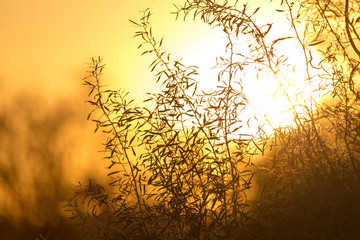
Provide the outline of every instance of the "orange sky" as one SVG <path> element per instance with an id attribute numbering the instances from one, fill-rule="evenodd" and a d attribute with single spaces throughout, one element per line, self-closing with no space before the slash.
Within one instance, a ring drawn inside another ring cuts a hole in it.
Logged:
<path id="1" fill-rule="evenodd" d="M 175 10 L 173 3 L 183 3 L 183 0 L 138 0 L 134 1 L 112 0 L 103 1 L 93 0 L 70 0 L 58 1 L 36 0 L 21 0 L 7 1 L 3 0 L 0 7 L 0 30 L 2 37 L 0 65 L 0 82 L 7 91 L 20 89 L 43 94 L 50 99 L 59 96 L 75 95 L 81 86 L 81 79 L 86 75 L 87 65 L 91 57 L 102 56 L 107 67 L 104 80 L 112 89 L 124 88 L 130 92 L 130 96 L 140 101 L 146 99 L 145 92 L 156 90 L 153 76 L 150 72 L 148 66 L 153 60 L 152 56 L 139 56 L 143 51 L 136 48 L 141 43 L 141 39 L 134 39 L 133 34 L 138 29 L 127 20 L 138 20 L 141 16 L 141 11 L 149 7 L 154 14 L 151 19 L 154 35 L 159 39 L 164 36 L 164 50 L 171 52 L 175 60 L 182 58 L 184 63 L 190 65 L 196 65 L 200 67 L 200 86 L 210 86 L 209 82 L 216 82 L 218 70 L 212 72 L 210 68 L 215 65 L 215 57 L 224 55 L 225 39 L 221 29 L 213 29 L 199 20 L 193 22 L 190 16 L 185 23 L 181 20 L 175 21 L 175 16 L 169 13 Z M 265 13 L 269 13 L 263 20 L 272 22 L 280 16 L 275 16 L 262 4 L 264 11 L 257 19 L 263 18 Z M 255 5 L 255 1 L 250 1 Z"/>
<path id="2" fill-rule="evenodd" d="M 136 96 L 143 93 L 145 89 L 149 90 L 151 79 L 144 79 L 150 59 L 146 57 L 140 58 L 141 51 L 136 49 L 141 40 L 132 38 L 136 29 L 127 19 L 137 20 L 141 16 L 140 12 L 149 6 L 154 14 L 152 19 L 155 34 L 160 38 L 165 35 L 166 44 L 171 50 L 180 43 L 176 57 L 183 57 L 181 53 L 191 44 L 189 51 L 195 53 L 208 54 L 208 49 L 204 48 L 201 42 L 203 37 L 211 41 L 219 41 L 214 37 L 216 33 L 203 23 L 195 24 L 189 21 L 186 25 L 182 21 L 174 22 L 175 17 L 168 12 L 175 10 L 171 2 L 181 2 L 183 1 L 145 0 L 128 1 L 116 0 L 101 1 L 93 0 L 70 0 L 58 1 L 36 0 L 22 0 L 6 1 L 2 0 L 0 4 L 0 31 L 2 36 L 0 48 L 1 55 L 0 62 L 0 83 L 4 88 L 14 90 L 21 88 L 31 91 L 43 91 L 47 96 L 58 95 L 75 94 L 75 90 L 79 87 L 81 78 L 85 75 L 86 65 L 91 57 L 102 56 L 107 66 L 106 73 L 106 78 L 113 86 L 126 88 Z"/>
<path id="3" fill-rule="evenodd" d="M 216 64 L 215 57 L 224 55 L 225 37 L 221 29 L 213 29 L 199 20 L 193 22 L 190 16 L 185 23 L 181 19 L 175 22 L 175 16 L 169 13 L 175 10 L 172 3 L 183 3 L 183 0 L 138 0 L 134 1 L 112 0 L 103 1 L 93 0 L 68 0 L 58 1 L 36 0 L 22 0 L 6 1 L 2 0 L 0 8 L 0 30 L 3 37 L 0 47 L 1 56 L 0 61 L 0 86 L 8 92 L 20 89 L 42 94 L 49 99 L 56 100 L 58 96 L 71 96 L 79 94 L 79 89 L 85 90 L 81 85 L 81 79 L 86 75 L 87 65 L 91 57 L 102 56 L 107 67 L 103 80 L 113 89 L 124 88 L 130 92 L 130 97 L 134 98 L 140 102 L 147 98 L 145 92 L 156 91 L 157 87 L 154 83 L 154 78 L 148 67 L 154 58 L 150 55 L 140 56 L 143 50 L 136 47 L 141 43 L 141 39 L 134 39 L 133 36 L 137 28 L 128 21 L 128 19 L 137 20 L 141 17 L 141 12 L 149 6 L 154 14 L 151 20 L 154 35 L 159 39 L 165 35 L 163 48 L 172 54 L 174 61 L 183 57 L 183 64 L 200 66 L 200 87 L 212 86 L 216 82 L 218 69 L 211 72 L 210 68 Z M 265 84 L 257 82 L 258 86 L 252 86 L 256 91 L 252 90 L 255 100 L 259 102 L 262 107 L 268 109 L 277 106 L 277 112 L 272 109 L 274 121 L 281 119 L 278 115 L 284 109 L 279 107 L 281 103 L 275 103 L 257 97 L 266 94 L 258 91 Z M 262 12 L 258 14 L 257 20 L 269 22 L 283 21 L 279 15 L 261 1 Z M 283 36 L 288 34 L 289 25 L 284 24 L 283 29 L 276 28 L 272 31 Z M 268 86 L 275 86 L 266 79 Z M 258 6 L 255 1 L 251 1 L 253 6 Z"/>

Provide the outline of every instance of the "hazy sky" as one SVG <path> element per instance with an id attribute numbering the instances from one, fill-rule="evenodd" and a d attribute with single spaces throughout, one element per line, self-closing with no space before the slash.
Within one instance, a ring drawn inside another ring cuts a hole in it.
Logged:
<path id="1" fill-rule="evenodd" d="M 59 1 L 37 0 L 15 0 L 11 1 L 0 0 L 0 31 L 2 37 L 0 47 L 1 56 L 0 61 L 0 87 L 10 92 L 20 89 L 43 94 L 49 99 L 55 99 L 59 96 L 71 96 L 79 94 L 79 89 L 85 90 L 81 85 L 81 79 L 86 75 L 87 65 L 91 57 L 102 56 L 107 67 L 103 80 L 113 89 L 124 88 L 130 92 L 130 97 L 135 98 L 139 101 L 146 99 L 145 92 L 155 91 L 154 78 L 148 67 L 154 58 L 148 55 L 140 57 L 142 50 L 136 48 L 141 42 L 141 38 L 134 39 L 133 35 L 137 29 L 128 19 L 137 20 L 142 16 L 140 12 L 150 7 L 153 14 L 151 21 L 154 35 L 159 40 L 165 35 L 163 49 L 172 53 L 173 60 L 183 58 L 183 64 L 200 66 L 200 86 L 210 86 L 217 80 L 217 71 L 209 71 L 216 64 L 215 57 L 224 56 L 225 36 L 221 29 L 214 29 L 199 20 L 193 22 L 190 16 L 185 23 L 181 20 L 175 21 L 175 15 L 169 13 L 175 10 L 173 3 L 183 3 L 183 0 L 138 0 L 134 1 L 114 0 L 99 1 L 95 0 L 67 0 Z M 258 97 L 267 95 L 264 91 L 276 89 L 275 85 L 266 78 L 267 83 L 258 83 L 254 86 L 253 97 L 263 108 L 270 109 L 275 118 L 280 119 L 278 115 L 284 108 L 279 97 L 277 103 L 270 101 L 270 95 L 266 100 Z M 256 20 L 275 21 L 282 21 L 279 14 L 273 11 L 261 0 L 262 11 Z M 276 28 L 275 33 L 287 34 L 289 27 L 284 25 L 283 29 Z M 250 1 L 254 7 L 257 1 Z"/>
<path id="2" fill-rule="evenodd" d="M 204 24 L 189 21 L 185 24 L 181 21 L 175 22 L 175 16 L 168 13 L 175 9 L 171 3 L 184 1 L 152 0 L 138 0 L 134 1 L 112 0 L 101 1 L 95 0 L 67 0 L 59 1 L 37 0 L 16 0 L 12 1 L 0 0 L 0 31 L 2 37 L 0 47 L 1 56 L 0 61 L 0 83 L 4 88 L 14 90 L 21 88 L 36 92 L 41 91 L 47 96 L 73 94 L 79 86 L 87 68 L 86 64 L 92 57 L 102 56 L 107 66 L 105 79 L 116 88 L 121 87 L 128 89 L 136 96 L 153 85 L 149 76 L 147 67 L 151 62 L 149 57 L 140 57 L 141 51 L 136 49 L 141 40 L 132 38 L 136 29 L 127 19 L 138 20 L 141 16 L 141 11 L 149 7 L 154 14 L 151 20 L 154 27 L 154 32 L 158 39 L 165 35 L 165 47 L 172 51 L 175 47 L 174 57 L 186 57 L 187 52 L 195 56 L 210 54 L 211 43 L 221 40 L 221 36 L 216 36 L 216 31 Z M 212 49 L 211 56 L 216 56 L 216 50 Z M 202 43 L 203 39 L 207 39 L 208 45 Z"/>
<path id="3" fill-rule="evenodd" d="M 58 1 L 36 0 L 0 0 L 0 29 L 2 38 L 0 48 L 1 55 L 0 62 L 0 87 L 8 92 L 20 89 L 44 95 L 49 99 L 55 99 L 59 97 L 79 95 L 79 89 L 86 90 L 81 85 L 81 79 L 86 75 L 87 65 L 92 57 L 102 56 L 107 67 L 102 81 L 113 89 L 124 88 L 130 92 L 130 97 L 134 98 L 140 102 L 147 98 L 144 92 L 152 92 L 157 90 L 154 75 L 148 67 L 155 57 L 149 55 L 141 56 L 143 49 L 136 49 L 142 39 L 133 37 L 138 28 L 127 20 L 131 19 L 137 21 L 142 16 L 141 12 L 149 7 L 153 13 L 151 20 L 155 37 L 159 40 L 165 35 L 163 49 L 171 53 L 174 61 L 183 58 L 183 62 L 187 65 L 196 65 L 200 67 L 200 88 L 204 87 L 215 86 L 218 70 L 209 70 L 216 62 L 215 57 L 224 56 L 224 47 L 226 43 L 225 34 L 219 29 L 214 29 L 199 20 L 193 21 L 191 16 L 185 22 L 180 19 L 175 22 L 175 15 L 169 13 L 176 10 L 172 3 L 183 4 L 184 0 L 138 0 L 134 1 L 114 0 L 99 1 L 95 0 L 68 0 Z M 285 97 L 277 96 L 275 101 L 271 93 L 277 89 L 275 81 L 267 77 L 262 78 L 262 82 L 256 82 L 256 72 L 250 72 L 245 83 L 250 84 L 248 93 L 249 100 L 253 99 L 257 114 L 264 116 L 264 112 L 277 123 L 284 118 L 279 114 L 290 106 L 283 105 Z M 261 9 L 258 14 L 257 21 L 267 22 L 277 22 L 277 26 L 273 27 L 272 31 L 282 37 L 290 35 L 290 25 L 285 21 L 285 15 L 277 12 L 261 1 Z M 301 60 L 291 46 L 284 45 L 283 49 L 295 62 Z M 250 5 L 258 7 L 257 1 L 252 0 Z"/>

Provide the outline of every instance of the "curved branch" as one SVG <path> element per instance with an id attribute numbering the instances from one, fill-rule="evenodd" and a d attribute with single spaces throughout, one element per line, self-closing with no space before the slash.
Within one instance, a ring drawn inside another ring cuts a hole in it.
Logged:
<path id="1" fill-rule="evenodd" d="M 345 3 L 345 24 L 347 36 L 353 49 L 360 58 L 360 52 L 358 48 L 356 46 L 351 36 L 350 30 L 349 27 L 349 15 L 348 11 L 349 5 L 349 0 L 346 0 Z"/>

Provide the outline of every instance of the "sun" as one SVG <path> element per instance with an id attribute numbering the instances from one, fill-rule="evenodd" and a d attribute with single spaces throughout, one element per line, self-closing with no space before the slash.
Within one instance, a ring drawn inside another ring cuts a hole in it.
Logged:
<path id="1" fill-rule="evenodd" d="M 295 119 L 302 115 L 308 111 L 314 111 L 315 104 L 330 90 L 329 86 L 318 74 L 318 70 L 314 67 L 320 60 L 314 52 L 311 56 L 313 65 L 309 64 L 308 60 L 310 57 L 308 52 L 304 53 L 304 49 L 297 38 L 293 37 L 280 46 L 278 52 L 286 61 L 279 67 L 279 71 L 275 73 L 269 69 L 261 72 L 247 72 L 247 78 L 243 81 L 244 91 L 249 100 L 248 113 L 248 117 L 255 116 L 258 122 L 266 133 L 271 134 L 276 128 L 291 126 L 295 124 Z M 254 134 L 255 129 L 250 126 L 250 132 Z M 277 33 L 281 32 L 278 29 Z"/>
<path id="2" fill-rule="evenodd" d="M 315 76 L 312 68 L 307 68 L 302 46 L 295 37 L 283 42 L 279 47 L 278 55 L 287 60 L 280 66 L 279 70 L 276 74 L 268 69 L 260 71 L 255 66 L 247 66 L 238 74 L 234 77 L 234 81 L 241 81 L 242 87 L 247 100 L 247 106 L 241 114 L 241 122 L 248 123 L 241 128 L 242 134 L 257 135 L 260 126 L 261 130 L 267 134 L 272 134 L 276 128 L 294 125 L 294 116 L 303 112 L 306 108 L 311 109 L 313 104 L 319 100 L 324 92 L 316 91 L 320 83 L 320 79 Z M 183 48 L 182 53 L 189 54 L 187 59 L 191 59 L 199 68 L 198 87 L 202 90 L 207 91 L 219 87 L 218 74 L 222 67 L 216 67 L 216 58 L 220 56 L 226 57 L 228 54 L 225 50 L 227 40 L 223 37 L 207 37 L 205 41 L 200 39 L 198 43 L 193 42 L 192 47 Z M 248 47 L 243 41 L 239 41 L 234 47 L 235 52 L 245 53 Z M 288 33 L 284 29 L 282 34 Z M 277 33 L 281 36 L 280 29 Z M 316 55 L 312 56 L 316 60 Z"/>
<path id="3" fill-rule="evenodd" d="M 244 93 L 248 100 L 245 118 L 251 118 L 255 119 L 252 126 L 248 126 L 248 130 L 250 134 L 256 134 L 260 126 L 265 133 L 270 134 L 277 128 L 282 127 L 288 127 L 295 124 L 295 118 L 307 111 L 313 108 L 314 104 L 319 101 L 326 91 L 324 89 L 320 91 L 321 79 L 314 74 L 315 69 L 313 69 L 309 66 L 306 67 L 306 59 L 302 56 L 303 50 L 296 40 L 283 44 L 282 48 L 286 51 L 287 48 L 292 50 L 284 53 L 287 60 L 284 65 L 280 67 L 280 71 L 275 73 L 268 69 L 260 72 L 251 68 L 245 73 L 242 81 Z"/>
<path id="4" fill-rule="evenodd" d="M 303 39 L 299 40 L 292 28 L 291 23 L 284 18 L 278 19 L 278 15 L 272 15 L 265 10 L 264 14 L 258 19 L 265 23 L 273 22 L 272 29 L 265 40 L 269 43 L 279 38 L 286 38 L 286 40 L 277 42 L 275 49 L 276 56 L 284 61 L 276 72 L 266 69 L 259 70 L 259 68 L 250 64 L 237 73 L 233 80 L 241 82 L 247 101 L 247 107 L 241 112 L 239 121 L 244 122 L 243 127 L 239 130 L 242 134 L 257 135 L 260 126 L 262 131 L 269 135 L 273 133 L 276 128 L 295 125 L 294 118 L 297 114 L 302 114 L 306 108 L 312 109 L 314 104 L 318 102 L 327 90 L 318 91 L 319 87 L 326 85 L 321 78 L 316 76 L 316 69 L 308 65 L 309 51 L 306 59 L 302 43 Z M 219 57 L 228 58 L 230 53 L 226 49 L 229 40 L 223 30 L 219 28 L 206 27 L 200 22 L 194 22 L 190 24 L 185 22 L 174 26 L 170 32 L 170 43 L 166 49 L 175 49 L 172 56 L 176 59 L 180 59 L 183 64 L 197 66 L 199 74 L 195 77 L 198 82 L 198 90 L 208 92 L 219 87 L 218 76 L 223 67 L 217 65 Z M 251 56 L 250 48 L 251 37 L 240 36 L 234 43 L 234 51 L 235 55 L 239 53 L 246 56 Z M 312 56 L 314 67 L 319 60 L 314 50 Z M 301 29 L 298 30 L 301 36 Z"/>

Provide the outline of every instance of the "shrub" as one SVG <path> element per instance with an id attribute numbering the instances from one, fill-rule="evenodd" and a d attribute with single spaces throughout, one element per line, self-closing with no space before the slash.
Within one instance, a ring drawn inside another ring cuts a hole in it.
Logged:
<path id="1" fill-rule="evenodd" d="M 109 164 L 110 190 L 92 182 L 80 186 L 67 206 L 83 221 L 84 230 L 97 239 L 265 239 L 344 237 L 346 232 L 353 234 L 355 230 L 355 215 L 348 219 L 339 216 L 342 210 L 358 212 L 358 208 L 348 207 L 359 199 L 352 193 L 358 193 L 354 187 L 359 183 L 358 140 L 359 131 L 358 108 L 359 93 L 356 82 L 359 76 L 359 53 L 356 43 L 360 40 L 357 33 L 359 19 L 356 15 L 356 3 L 345 2 L 345 6 L 335 1 L 281 1 L 279 14 L 286 14 L 293 33 L 289 37 L 279 36 L 275 39 L 268 35 L 273 25 L 269 23 L 262 25 L 255 22 L 255 16 L 259 9 L 251 12 L 246 3 L 241 9 L 238 4 L 221 3 L 210 0 L 194 0 L 177 7 L 176 16 L 183 14 L 185 18 L 191 13 L 213 27 L 220 27 L 229 41 L 225 48 L 228 56 L 219 58 L 217 65 L 220 69 L 218 76 L 219 83 L 216 89 L 205 92 L 197 89 L 197 66 L 184 66 L 180 61 L 172 60 L 170 54 L 162 50 L 162 39 L 158 42 L 152 33 L 149 21 L 151 14 L 147 9 L 139 22 L 130 21 L 139 28 L 135 36 L 142 38 L 143 42 L 139 47 L 145 48 L 143 54 L 153 54 L 155 59 L 150 66 L 152 71 L 156 71 L 157 83 L 161 85 L 161 91 L 148 95 L 153 108 L 140 107 L 127 98 L 127 92 L 107 90 L 102 87 L 101 77 L 104 67 L 101 58 L 93 58 L 88 76 L 83 81 L 90 89 L 90 102 L 94 107 L 94 111 L 88 115 L 96 124 L 96 130 L 101 129 L 109 136 L 104 146 Z M 249 104 L 243 85 L 246 71 L 256 71 L 260 78 L 269 73 L 277 81 L 289 104 L 294 124 L 288 127 L 273 127 L 273 135 L 267 136 L 260 126 L 256 135 L 244 134 L 243 113 Z M 288 40 L 296 40 L 300 46 L 299 54 L 304 60 L 302 65 L 290 67 L 303 69 L 303 75 L 296 75 L 298 81 L 307 81 L 308 97 L 297 101 L 300 93 L 293 96 L 289 91 L 288 63 L 279 46 Z M 253 156 L 264 152 L 269 147 L 276 146 L 272 157 L 264 166 L 269 175 L 261 196 L 255 201 L 249 201 L 247 194 L 257 170 L 253 166 Z M 246 39 L 248 46 L 248 53 L 237 52 L 236 43 Z M 319 46 L 323 57 L 317 64 L 313 58 L 312 49 Z M 328 101 L 317 103 L 315 95 L 325 93 L 330 96 Z M 344 222 L 349 221 L 353 224 L 335 228 L 337 218 Z M 77 204 L 80 198 L 86 206 Z M 314 83 L 321 84 L 314 89 Z"/>

